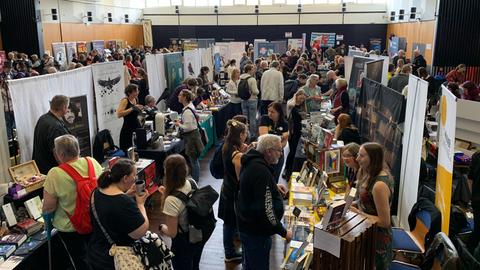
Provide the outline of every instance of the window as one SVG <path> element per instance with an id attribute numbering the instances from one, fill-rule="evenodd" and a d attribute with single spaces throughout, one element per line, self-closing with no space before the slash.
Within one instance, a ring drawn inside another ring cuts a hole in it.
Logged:
<path id="1" fill-rule="evenodd" d="M 274 4 L 285 4 L 286 1 L 284 0 L 274 0 Z"/>
<path id="2" fill-rule="evenodd" d="M 347 3 L 370 4 L 372 3 L 377 4 L 385 4 L 390 0 L 320 0 L 147 0 L 143 1 L 133 0 L 129 1 L 136 4 L 131 4 L 132 7 L 143 8 L 145 3 L 146 7 L 150 7 L 181 6 L 222 6 L 245 5 L 268 5 L 279 4 L 296 5 L 300 4 L 304 5 L 319 4 L 336 4 Z"/>
<path id="3" fill-rule="evenodd" d="M 286 4 L 289 5 L 297 5 L 301 2 L 298 0 L 286 0 Z"/>
<path id="4" fill-rule="evenodd" d="M 245 5 L 245 0 L 234 0 L 234 4 L 237 5 Z"/>
<path id="5" fill-rule="evenodd" d="M 258 5 L 258 0 L 247 0 L 246 3 L 248 5 Z"/>
<path id="6" fill-rule="evenodd" d="M 262 5 L 271 5 L 273 4 L 273 0 L 259 0 L 259 4 Z"/>
<path id="7" fill-rule="evenodd" d="M 177 5 L 182 5 L 182 0 L 171 0 L 171 4 L 172 6 Z M 158 0 L 161 1 L 163 0 Z"/>
<path id="8" fill-rule="evenodd" d="M 183 0 L 183 6 L 196 6 L 196 1 L 194 0 Z"/>
<path id="9" fill-rule="evenodd" d="M 220 5 L 225 6 L 233 6 L 234 3 L 233 0 L 221 0 L 220 3 Z"/>

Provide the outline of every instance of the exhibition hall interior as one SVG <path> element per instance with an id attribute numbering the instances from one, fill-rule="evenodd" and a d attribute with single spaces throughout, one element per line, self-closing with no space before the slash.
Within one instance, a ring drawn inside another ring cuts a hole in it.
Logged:
<path id="1" fill-rule="evenodd" d="M 0 114 L 0 270 L 127 270 L 147 269 L 202 270 L 340 270 L 480 269 L 480 47 L 479 0 L 0 0 L 0 87 L 4 114 Z"/>

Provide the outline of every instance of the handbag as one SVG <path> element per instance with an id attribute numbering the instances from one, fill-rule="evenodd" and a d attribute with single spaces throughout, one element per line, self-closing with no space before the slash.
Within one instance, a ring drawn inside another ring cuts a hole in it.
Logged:
<path id="1" fill-rule="evenodd" d="M 146 235 L 139 240 L 136 241 L 132 247 L 128 246 L 117 246 L 100 222 L 94 203 L 94 196 L 95 190 L 91 196 L 91 208 L 95 219 L 111 247 L 108 254 L 114 258 L 114 262 L 115 270 L 143 270 L 147 269 L 162 270 L 167 270 L 172 269 L 171 259 L 174 255 L 168 248 L 163 241 L 157 234 L 147 231 Z"/>

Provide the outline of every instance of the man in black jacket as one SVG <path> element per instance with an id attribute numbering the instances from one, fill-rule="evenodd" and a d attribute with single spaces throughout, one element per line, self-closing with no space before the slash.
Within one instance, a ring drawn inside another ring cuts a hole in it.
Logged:
<path id="1" fill-rule="evenodd" d="M 272 241 L 270 237 L 276 233 L 290 241 L 292 237 L 292 230 L 286 230 L 280 221 L 284 213 L 282 194 L 286 194 L 286 188 L 282 184 L 277 185 L 274 180 L 273 173 L 273 165 L 277 163 L 283 152 L 280 137 L 269 134 L 259 136 L 256 149 L 252 149 L 243 156 L 241 161 L 242 167 L 240 174 L 240 188 L 238 197 L 237 210 L 238 223 L 242 245 L 243 255 L 243 269 L 246 270 L 256 269 L 269 270 L 269 256 Z"/>
<path id="2" fill-rule="evenodd" d="M 426 68 L 427 66 L 426 60 L 425 59 L 418 49 L 417 49 L 413 52 L 414 54 L 414 59 L 412 65 L 412 74 L 417 75 L 417 70 L 421 67 Z"/>

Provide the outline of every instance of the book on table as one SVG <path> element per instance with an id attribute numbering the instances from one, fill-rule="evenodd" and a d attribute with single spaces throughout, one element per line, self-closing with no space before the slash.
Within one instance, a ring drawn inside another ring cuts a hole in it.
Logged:
<path id="1" fill-rule="evenodd" d="M 12 233 L 14 234 L 9 234 L 2 237 L 0 241 L 0 244 L 12 244 L 17 246 L 15 247 L 17 247 L 24 243 L 27 239 L 27 235 L 25 234 L 18 234 Z"/>
<path id="2" fill-rule="evenodd" d="M 344 210 L 346 206 L 346 202 L 344 200 L 340 200 L 340 201 L 333 202 L 332 204 L 328 205 L 326 213 L 323 217 L 321 222 L 323 230 L 327 230 L 328 226 L 337 224 L 342 218 L 344 213 Z"/>
<path id="3" fill-rule="evenodd" d="M 5 245 L 0 245 L 0 256 L 4 258 L 5 260 L 16 250 L 16 246 L 15 245 L 11 245 L 7 244 Z"/>

